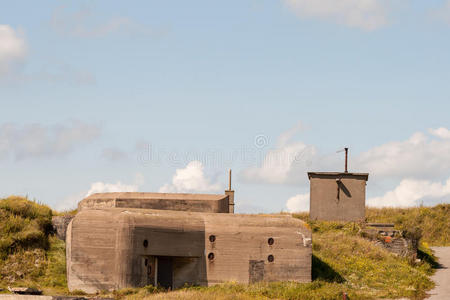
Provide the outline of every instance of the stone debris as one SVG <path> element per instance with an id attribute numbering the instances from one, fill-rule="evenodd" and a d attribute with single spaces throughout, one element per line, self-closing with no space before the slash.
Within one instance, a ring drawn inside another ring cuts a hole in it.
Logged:
<path id="1" fill-rule="evenodd" d="M 12 293 L 16 294 L 29 295 L 41 295 L 42 293 L 42 291 L 35 288 L 29 287 L 8 287 L 8 290 Z"/>
<path id="2" fill-rule="evenodd" d="M 112 298 L 95 297 L 73 296 L 52 296 L 34 295 L 30 295 L 8 294 L 0 294 L 0 300 L 115 300 Z"/>
<path id="3" fill-rule="evenodd" d="M 417 256 L 417 251 L 418 243 L 412 239 L 406 237 L 405 233 L 399 230 L 394 229 L 394 224 L 368 223 L 366 228 L 361 231 L 362 236 L 369 239 L 379 246 L 383 247 L 387 250 L 393 253 L 403 257 L 410 257 L 416 260 Z"/>
<path id="4" fill-rule="evenodd" d="M 56 216 L 52 217 L 52 223 L 54 231 L 55 231 L 58 238 L 65 241 L 67 228 L 70 222 L 73 218 L 75 216 L 69 215 L 64 215 L 62 216 Z"/>

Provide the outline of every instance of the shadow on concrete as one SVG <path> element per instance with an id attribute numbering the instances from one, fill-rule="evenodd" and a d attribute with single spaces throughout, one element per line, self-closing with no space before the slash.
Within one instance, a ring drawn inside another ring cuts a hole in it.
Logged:
<path id="1" fill-rule="evenodd" d="M 350 192 L 347 188 L 342 182 L 338 182 L 339 187 L 344 193 L 347 197 L 351 198 L 352 196 Z"/>
<path id="2" fill-rule="evenodd" d="M 345 279 L 329 265 L 313 254 L 312 257 L 312 280 L 322 280 L 328 282 L 334 282 L 341 283 L 345 282 Z"/>

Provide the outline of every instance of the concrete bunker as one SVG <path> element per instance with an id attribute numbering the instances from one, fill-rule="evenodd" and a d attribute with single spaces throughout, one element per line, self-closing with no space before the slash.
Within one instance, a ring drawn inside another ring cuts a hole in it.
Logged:
<path id="1" fill-rule="evenodd" d="M 185 284 L 207 286 L 229 281 L 244 283 L 251 283 L 261 281 L 286 281 L 307 282 L 311 281 L 311 232 L 303 221 L 287 215 L 246 215 L 234 214 L 234 191 L 230 189 L 223 195 L 139 193 L 108 193 L 91 195 L 79 203 L 79 211 L 68 226 L 66 239 L 67 273 L 69 290 L 81 290 L 92 293 L 102 290 L 111 290 L 129 287 L 139 287 L 151 284 L 171 289 L 181 287 Z"/>

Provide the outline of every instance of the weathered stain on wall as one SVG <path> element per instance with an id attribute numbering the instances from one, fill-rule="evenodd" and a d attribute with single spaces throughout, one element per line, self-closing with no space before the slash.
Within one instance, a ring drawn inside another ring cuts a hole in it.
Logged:
<path id="1" fill-rule="evenodd" d="M 143 206 L 136 198 L 135 193 L 130 193 L 130 201 L 126 201 L 126 195 L 121 193 L 120 198 L 110 194 L 106 195 L 98 195 L 80 203 L 81 209 L 69 225 L 67 232 L 67 267 L 68 285 L 70 290 L 81 290 L 91 293 L 101 290 L 108 290 L 157 284 L 170 288 L 177 288 L 187 284 L 208 286 L 228 281 L 247 283 L 262 281 L 286 281 L 307 282 L 311 281 L 311 233 L 305 223 L 288 215 L 244 215 L 225 213 L 186 211 L 196 196 L 187 194 L 165 194 L 161 196 L 152 193 L 151 200 L 152 206 L 156 205 L 155 199 L 164 198 L 163 208 L 168 207 L 171 195 L 177 199 L 172 207 L 182 207 L 185 211 L 123 207 L 117 205 L 117 199 L 129 206 Z M 193 211 L 200 207 L 214 211 L 225 198 L 228 202 L 228 196 L 220 195 L 201 195 L 201 201 L 207 201 L 203 206 L 193 205 Z M 226 202 L 223 208 L 229 211 L 229 206 Z M 187 202 L 182 203 L 185 196 Z"/>

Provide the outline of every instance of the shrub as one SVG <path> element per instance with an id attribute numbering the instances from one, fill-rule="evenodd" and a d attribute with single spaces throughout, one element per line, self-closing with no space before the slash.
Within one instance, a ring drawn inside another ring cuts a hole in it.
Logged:
<path id="1" fill-rule="evenodd" d="M 8 255 L 16 252 L 22 249 L 29 249 L 40 248 L 47 249 L 49 245 L 48 237 L 52 230 L 52 212 L 49 207 L 42 205 L 23 197 L 12 196 L 4 199 L 0 199 L 0 258 L 5 259 Z"/>

